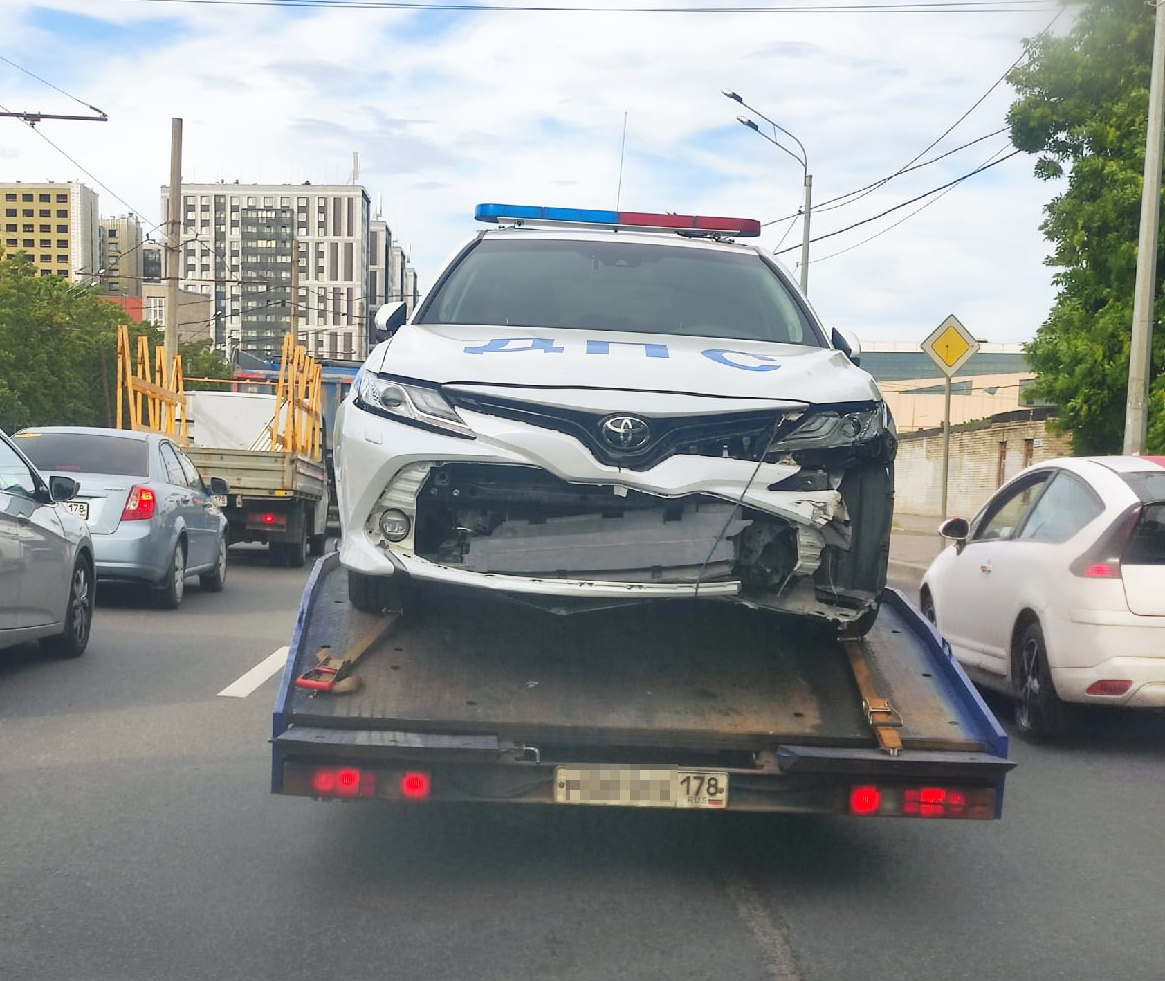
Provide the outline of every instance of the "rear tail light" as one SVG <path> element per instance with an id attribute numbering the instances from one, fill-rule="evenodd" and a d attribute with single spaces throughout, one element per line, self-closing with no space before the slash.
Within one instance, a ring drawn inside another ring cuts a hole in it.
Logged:
<path id="1" fill-rule="evenodd" d="M 1081 578 L 1100 579 L 1121 579 L 1121 557 L 1135 529 L 1143 506 L 1138 503 L 1131 506 L 1114 521 L 1088 550 L 1074 560 L 1069 567 L 1071 573 Z"/>
<path id="2" fill-rule="evenodd" d="M 133 485 L 130 490 L 129 495 L 121 516 L 121 521 L 142 520 L 152 519 L 156 511 L 156 494 L 150 487 L 142 485 Z"/>
<path id="3" fill-rule="evenodd" d="M 408 772 L 401 777 L 399 786 L 402 797 L 414 801 L 429 800 L 431 793 L 431 779 L 429 774 L 424 772 Z"/>
<path id="4" fill-rule="evenodd" d="M 349 765 L 319 765 L 288 763 L 284 770 L 284 785 L 287 792 L 328 799 L 364 799 L 373 798 L 419 802 L 430 801 L 432 794 L 432 777 L 428 771 L 388 771 Z"/>
<path id="5" fill-rule="evenodd" d="M 910 787 L 865 785 L 851 787 L 849 798 L 849 814 L 857 816 L 888 816 L 955 819 L 993 819 L 996 815 L 996 792 L 994 788 L 972 788 L 935 785 Z"/>
<path id="6" fill-rule="evenodd" d="M 375 773 L 352 767 L 317 767 L 312 772 L 311 777 L 312 789 L 318 796 L 346 798 L 371 797 L 375 795 Z"/>

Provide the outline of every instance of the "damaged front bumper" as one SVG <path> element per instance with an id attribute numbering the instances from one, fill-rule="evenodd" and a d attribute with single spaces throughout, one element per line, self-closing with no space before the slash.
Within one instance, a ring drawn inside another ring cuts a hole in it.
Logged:
<path id="1" fill-rule="evenodd" d="M 472 438 L 406 423 L 346 403 L 336 428 L 337 470 L 343 531 L 339 559 L 350 569 L 366 575 L 393 575 L 492 590 L 560 611 L 602 604 L 676 598 L 713 598 L 846 624 L 872 617 L 883 589 L 892 504 L 893 427 L 881 427 L 858 453 L 852 445 L 837 451 L 798 444 L 798 435 L 747 450 L 725 444 L 724 455 L 713 455 L 706 445 L 687 447 L 634 468 L 604 463 L 580 440 L 519 419 L 459 406 L 459 419 Z"/>

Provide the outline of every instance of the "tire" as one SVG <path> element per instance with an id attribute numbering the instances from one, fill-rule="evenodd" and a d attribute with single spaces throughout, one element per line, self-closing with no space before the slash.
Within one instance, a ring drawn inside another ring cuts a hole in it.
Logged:
<path id="1" fill-rule="evenodd" d="M 842 638 L 860 638 L 865 636 L 873 627 L 877 619 L 881 605 L 880 601 L 873 609 L 867 611 L 857 618 L 842 625 L 839 633 Z"/>
<path id="2" fill-rule="evenodd" d="M 209 592 L 219 592 L 223 590 L 227 574 L 227 554 L 228 548 L 225 534 L 219 538 L 218 559 L 214 568 L 208 573 L 199 576 L 199 580 L 202 590 Z"/>
<path id="3" fill-rule="evenodd" d="M 1048 739 L 1063 735 L 1068 725 L 1068 708 L 1060 699 L 1055 691 L 1048 666 L 1046 645 L 1039 621 L 1031 621 L 1021 630 L 1013 659 L 1013 672 L 1015 703 L 1015 720 L 1018 732 L 1023 736 L 1035 739 Z"/>
<path id="4" fill-rule="evenodd" d="M 401 592 L 392 578 L 368 575 L 348 570 L 348 594 L 351 605 L 365 612 L 380 614 L 390 610 L 398 610 L 402 609 Z"/>
<path id="5" fill-rule="evenodd" d="M 94 605 L 95 581 L 92 568 L 84 556 L 79 556 L 75 562 L 70 580 L 69 594 L 62 633 L 56 636 L 42 639 L 42 648 L 54 655 L 65 658 L 79 658 L 85 651 L 90 635 Z"/>
<path id="6" fill-rule="evenodd" d="M 924 617 L 933 625 L 937 628 L 937 615 L 933 599 L 928 589 L 923 589 L 920 595 L 920 610 Z"/>
<path id="7" fill-rule="evenodd" d="M 311 535 L 308 540 L 309 554 L 313 557 L 318 557 L 324 554 L 326 543 L 326 534 L 320 534 L 318 535 Z"/>
<path id="8" fill-rule="evenodd" d="M 159 586 L 155 591 L 153 595 L 155 606 L 160 609 L 174 610 L 179 607 L 183 599 L 185 588 L 186 564 L 186 552 L 183 542 L 179 541 L 175 547 L 168 572 Z"/>

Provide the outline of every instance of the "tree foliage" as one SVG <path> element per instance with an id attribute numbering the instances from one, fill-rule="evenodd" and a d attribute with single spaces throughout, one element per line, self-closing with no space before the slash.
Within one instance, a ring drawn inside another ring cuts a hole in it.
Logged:
<path id="1" fill-rule="evenodd" d="M 1053 247 L 1048 260 L 1059 292 L 1047 319 L 1025 350 L 1037 377 L 1036 394 L 1060 405 L 1060 426 L 1071 433 L 1077 453 L 1120 452 L 1123 439 L 1155 10 L 1141 0 L 1084 0 L 1070 34 L 1060 37 L 1043 35 L 1027 41 L 1028 61 L 1009 75 L 1018 95 L 1007 116 L 1015 147 L 1038 156 L 1034 172 L 1044 180 L 1066 179 L 1066 188 L 1047 205 L 1041 229 Z M 1165 450 L 1165 380 L 1159 374 L 1165 359 L 1165 337 L 1157 327 L 1152 348 L 1149 447 Z M 1158 263 L 1154 323 L 1160 320 L 1165 263 Z"/>
<path id="2" fill-rule="evenodd" d="M 57 276 L 41 276 L 21 252 L 10 256 L 0 253 L 0 427 L 9 432 L 31 425 L 116 425 L 117 371 L 117 326 L 128 321 L 124 309 L 102 297 L 98 289 L 69 282 Z M 229 378 L 230 368 L 208 340 L 180 343 L 184 375 L 188 378 Z M 163 343 L 163 333 L 147 322 L 129 322 L 131 350 L 136 358 L 138 337 L 145 334 L 152 350 Z M 222 391 L 221 384 L 190 382 L 186 389 L 208 388 Z"/>

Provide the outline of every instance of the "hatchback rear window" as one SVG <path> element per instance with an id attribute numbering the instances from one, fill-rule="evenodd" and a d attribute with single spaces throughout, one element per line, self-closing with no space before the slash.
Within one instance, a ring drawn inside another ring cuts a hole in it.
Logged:
<path id="1" fill-rule="evenodd" d="M 32 433 L 17 434 L 20 448 L 43 472 L 59 472 L 95 473 L 141 477 L 148 476 L 148 445 L 144 440 L 111 435 L 68 433 Z"/>
<path id="2" fill-rule="evenodd" d="M 1145 507 L 1121 558 L 1122 564 L 1135 565 L 1165 565 L 1165 503 L 1154 503 Z"/>
<path id="3" fill-rule="evenodd" d="M 1143 503 L 1165 502 L 1165 471 L 1138 471 L 1119 474 Z"/>
<path id="4" fill-rule="evenodd" d="M 515 326 L 534 329 L 575 329 L 728 338 L 823 346 L 823 340 L 776 271 L 757 254 L 618 241 L 613 235 L 611 241 L 485 240 L 476 243 L 439 286 L 417 318 L 417 323 Z"/>

